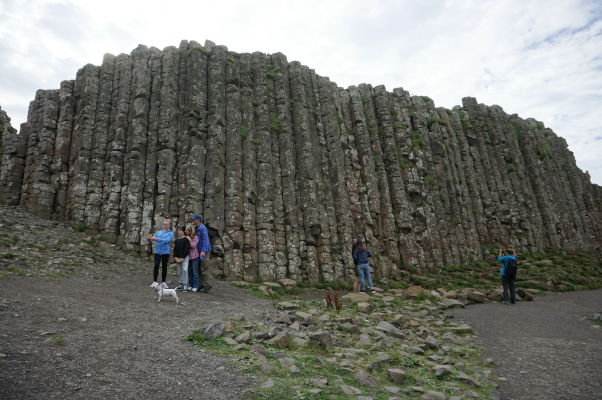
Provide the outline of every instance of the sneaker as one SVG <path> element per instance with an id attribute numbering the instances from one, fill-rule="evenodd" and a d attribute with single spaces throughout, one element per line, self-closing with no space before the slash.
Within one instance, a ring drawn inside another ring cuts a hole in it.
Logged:
<path id="1" fill-rule="evenodd" d="M 358 292 L 361 294 L 366 294 L 366 292 L 361 290 Z"/>
<path id="2" fill-rule="evenodd" d="M 507 301 L 502 301 L 501 303 L 505 305 L 509 305 L 511 303 Z"/>
<path id="3" fill-rule="evenodd" d="M 161 286 L 159 286 L 163 289 L 167 289 L 169 288 L 166 282 L 162 282 Z"/>
<path id="4" fill-rule="evenodd" d="M 207 293 L 211 290 L 212 286 L 208 284 L 207 284 L 203 287 L 202 292 L 203 293 Z"/>
<path id="5" fill-rule="evenodd" d="M 180 285 L 176 287 L 176 291 L 184 291 L 185 289 L 184 285 L 180 284 Z"/>
<path id="6" fill-rule="evenodd" d="M 193 290 L 193 288 L 189 286 L 186 288 L 187 293 L 188 292 L 192 292 Z"/>
<path id="7" fill-rule="evenodd" d="M 377 293 L 376 292 L 376 290 L 372 289 L 371 289 L 370 293 L 373 294 Z"/>
<path id="8" fill-rule="evenodd" d="M 155 288 L 159 286 L 159 285 L 156 281 L 154 282 L 150 285 L 151 288 Z"/>
<path id="9" fill-rule="evenodd" d="M 195 293 L 196 292 L 199 290 L 196 288 L 192 288 L 191 291 Z"/>

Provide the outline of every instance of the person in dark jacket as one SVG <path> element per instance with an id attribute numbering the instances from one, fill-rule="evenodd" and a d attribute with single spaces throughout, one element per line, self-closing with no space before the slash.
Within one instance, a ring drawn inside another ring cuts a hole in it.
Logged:
<path id="1" fill-rule="evenodd" d="M 205 263 L 205 259 L 211 250 L 211 246 L 207 228 L 202 222 L 203 218 L 200 214 L 194 214 L 191 218 L 195 229 L 196 235 L 198 238 L 199 266 L 200 280 L 200 286 L 199 291 L 206 293 L 213 287 L 209 284 L 208 279 L 209 275 Z"/>
<path id="2" fill-rule="evenodd" d="M 500 275 L 502 280 L 503 290 L 503 304 L 514 304 L 516 299 L 515 288 L 515 277 L 510 276 L 507 272 L 508 268 L 508 264 L 510 260 L 517 260 L 514 249 L 507 249 L 507 254 L 503 256 L 503 250 L 499 248 L 498 260 L 502 265 L 500 271 Z"/>
<path id="3" fill-rule="evenodd" d="M 178 273 L 179 285 L 175 290 L 182 291 L 186 291 L 188 284 L 188 265 L 190 245 L 190 239 L 186 235 L 186 227 L 182 226 L 178 231 L 178 238 L 175 242 L 174 249 L 174 257 Z"/>
<path id="4" fill-rule="evenodd" d="M 355 293 L 359 292 L 360 286 L 360 274 L 359 276 L 358 266 L 354 258 L 354 270 L 353 268 L 355 280 L 354 278 L 353 292 Z M 352 247 L 352 254 L 354 254 L 356 249 L 357 249 L 359 242 L 358 240 Z"/>
<path id="5" fill-rule="evenodd" d="M 365 243 L 360 239 L 356 244 L 356 248 L 353 254 L 353 258 L 358 270 L 360 278 L 360 293 L 366 293 L 365 289 L 366 287 L 366 282 L 368 283 L 370 291 L 373 295 L 375 292 L 373 283 L 371 279 L 369 260 L 369 258 L 373 257 L 372 253 L 366 248 Z"/>

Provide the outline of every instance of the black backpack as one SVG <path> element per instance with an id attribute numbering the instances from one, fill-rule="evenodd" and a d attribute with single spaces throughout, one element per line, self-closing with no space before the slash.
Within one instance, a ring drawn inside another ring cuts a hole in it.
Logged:
<path id="1" fill-rule="evenodd" d="M 512 279 L 516 279 L 516 276 L 518 267 L 518 263 L 516 259 L 509 259 L 507 265 L 506 271 L 506 275 L 507 277 Z"/>

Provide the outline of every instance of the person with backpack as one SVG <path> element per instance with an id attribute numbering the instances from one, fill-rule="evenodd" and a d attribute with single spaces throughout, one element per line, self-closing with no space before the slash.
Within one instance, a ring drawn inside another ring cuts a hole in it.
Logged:
<path id="1" fill-rule="evenodd" d="M 515 285 L 516 276 L 518 264 L 514 249 L 509 248 L 506 255 L 503 255 L 503 250 L 499 249 L 498 261 L 503 264 L 500 270 L 500 275 L 502 280 L 503 292 L 503 304 L 507 305 L 511 303 L 514 304 L 516 300 Z"/>

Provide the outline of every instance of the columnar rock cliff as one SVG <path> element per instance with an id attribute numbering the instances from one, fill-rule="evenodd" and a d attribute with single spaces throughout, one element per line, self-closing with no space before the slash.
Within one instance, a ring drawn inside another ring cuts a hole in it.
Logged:
<path id="1" fill-rule="evenodd" d="M 298 62 L 288 62 L 283 54 L 237 54 L 222 46 L 183 41 L 179 46 L 160 50 L 140 45 L 129 55 L 105 55 L 101 66 L 84 65 L 74 81 L 63 81 L 58 90 L 39 90 L 30 105 L 27 121 L 16 136 L 3 117 L 3 151 L 0 192 L 2 202 L 21 206 L 43 217 L 65 220 L 99 233 L 131 250 L 146 251 L 145 235 L 157 229 L 165 216 L 180 224 L 195 211 L 204 214 L 213 239 L 213 270 L 231 279 L 269 280 L 284 277 L 300 280 L 340 280 L 352 276 L 351 243 L 362 236 L 378 256 L 376 274 L 396 278 L 406 267 L 464 263 L 484 256 L 493 246 L 511 245 L 525 252 L 554 248 L 587 252 L 599 251 L 602 242 L 601 189 L 584 178 L 565 142 L 539 121 L 506 114 L 500 106 L 486 106 L 469 97 L 454 109 L 436 108 L 429 97 L 410 96 L 407 91 L 363 84 L 344 89 Z"/>

